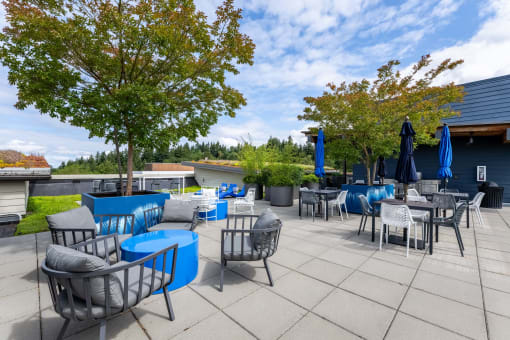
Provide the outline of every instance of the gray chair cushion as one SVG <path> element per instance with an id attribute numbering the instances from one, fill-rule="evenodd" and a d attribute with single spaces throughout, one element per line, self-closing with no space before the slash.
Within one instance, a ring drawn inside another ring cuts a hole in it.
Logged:
<path id="1" fill-rule="evenodd" d="M 96 271 L 102 269 L 109 268 L 109 266 L 105 261 L 98 257 L 91 255 L 69 248 L 57 245 L 50 245 L 47 249 L 47 254 L 46 263 L 49 268 L 60 271 L 75 273 Z M 102 277 L 90 278 L 90 292 L 92 303 L 99 305 L 104 306 L 106 301 L 105 295 L 104 278 Z M 115 275 L 109 275 L 109 285 L 110 303 L 113 308 L 122 308 L 123 302 L 121 287 L 119 278 Z M 74 296 L 78 297 L 84 300 L 86 295 L 85 294 L 84 279 L 71 279 L 71 284 Z"/>
<path id="2" fill-rule="evenodd" d="M 85 229 L 96 230 L 96 224 L 93 216 L 89 209 L 85 206 L 81 207 L 64 212 L 46 216 L 47 221 L 50 229 L 56 230 L 61 229 Z M 73 241 L 73 237 L 71 232 L 67 232 L 66 237 L 67 245 L 82 242 L 84 239 L 82 234 L 80 233 L 75 234 L 76 242 Z M 57 233 L 57 240 L 58 244 L 64 244 L 63 233 Z M 88 239 L 92 237 L 91 233 L 87 233 L 84 238 Z"/>
<path id="3" fill-rule="evenodd" d="M 270 228 L 276 226 L 279 220 L 278 216 L 269 208 L 268 208 L 258 217 L 254 225 L 253 224 L 252 230 L 261 230 Z M 251 235 L 252 245 L 257 249 L 265 239 L 265 233 L 253 233 Z"/>
<path id="4" fill-rule="evenodd" d="M 164 222 L 155 225 L 147 230 L 150 231 L 148 232 L 163 230 L 191 230 L 192 224 L 191 222 Z"/>
<path id="5" fill-rule="evenodd" d="M 161 220 L 161 222 L 191 222 L 193 219 L 194 211 L 196 207 L 196 203 L 191 201 L 173 200 L 166 200 L 165 203 Z"/>
<path id="6" fill-rule="evenodd" d="M 139 287 L 140 267 L 138 266 L 129 268 L 128 273 L 128 308 L 136 305 Z M 85 299 L 74 294 L 72 295 L 77 297 L 73 299 L 76 315 L 79 320 L 87 320 L 87 311 Z M 144 268 L 142 288 L 142 292 L 140 301 L 150 295 L 151 279 L 151 268 Z M 62 308 L 62 314 L 64 317 L 71 318 L 71 310 L 65 289 L 59 297 Z M 106 316 L 106 309 L 104 305 L 95 304 L 93 300 L 91 311 L 94 318 L 102 318 Z M 124 270 L 113 274 L 117 278 L 120 289 L 120 295 L 121 301 L 123 301 L 124 283 Z M 154 285 L 154 290 L 160 289 L 161 285 L 162 272 L 157 271 L 155 276 Z M 121 311 L 123 307 L 123 303 L 119 306 L 112 306 L 111 313 L 114 314 Z M 170 281 L 171 276 L 169 274 L 165 274 L 164 284 Z M 121 261 L 111 267 L 121 266 L 129 262 Z"/>

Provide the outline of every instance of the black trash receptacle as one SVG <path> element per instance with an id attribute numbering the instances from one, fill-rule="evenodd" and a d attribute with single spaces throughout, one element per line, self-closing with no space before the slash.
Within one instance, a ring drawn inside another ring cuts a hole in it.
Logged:
<path id="1" fill-rule="evenodd" d="M 493 182 L 483 182 L 478 188 L 479 192 L 484 192 L 485 195 L 481 203 L 481 207 L 490 208 L 494 208 L 501 209 L 503 205 L 503 199 L 504 187 L 500 187 L 497 183 Z"/>

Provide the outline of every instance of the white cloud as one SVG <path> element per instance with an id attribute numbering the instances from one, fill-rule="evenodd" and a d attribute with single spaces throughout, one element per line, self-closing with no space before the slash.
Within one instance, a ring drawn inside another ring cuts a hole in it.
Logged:
<path id="1" fill-rule="evenodd" d="M 6 149 L 13 150 L 27 154 L 41 154 L 45 153 L 47 149 L 45 146 L 37 144 L 32 141 L 27 141 L 16 139 L 12 139 L 3 144 L 0 144 L 0 149 Z"/>

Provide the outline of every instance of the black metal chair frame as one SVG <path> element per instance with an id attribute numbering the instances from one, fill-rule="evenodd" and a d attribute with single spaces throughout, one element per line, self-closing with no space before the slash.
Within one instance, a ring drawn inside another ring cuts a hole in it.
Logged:
<path id="1" fill-rule="evenodd" d="M 64 246 L 68 247 L 77 243 L 77 235 L 82 236 L 83 240 L 94 239 L 99 235 L 101 236 L 101 233 L 98 234 L 96 228 L 53 228 L 49 227 L 53 244 L 58 244 L 63 245 L 58 242 L 58 235 L 61 235 L 63 240 Z M 126 234 L 126 227 L 130 218 L 131 222 L 128 235 L 133 233 L 135 218 L 134 214 L 101 214 L 99 215 L 94 215 L 94 219 L 99 218 L 99 223 L 102 232 L 103 222 L 108 221 L 107 233 L 104 235 L 109 235 L 114 233 L 118 234 L 121 223 L 124 219 L 124 234 Z M 73 240 L 66 240 L 70 232 Z M 116 220 L 114 225 L 112 230 L 112 220 Z M 85 236 L 90 235 L 90 238 Z"/>
<path id="2" fill-rule="evenodd" d="M 253 229 L 254 222 L 260 215 L 227 215 L 227 228 L 221 230 L 221 261 L 220 284 L 220 291 L 223 291 L 224 271 L 228 261 L 254 261 L 263 260 L 264 266 L 269 280 L 270 286 L 273 286 L 273 282 L 267 259 L 275 253 L 277 249 L 282 224 L 280 220 L 272 227 L 264 229 Z M 263 241 L 259 249 L 249 245 L 250 251 L 245 251 L 245 239 L 245 235 L 257 236 Z M 240 249 L 235 249 L 234 238 L 241 237 L 241 244 Z M 228 235 L 230 238 L 230 252 L 225 252 L 225 244 Z M 231 228 L 231 219 L 233 219 L 233 228 Z"/>
<path id="3" fill-rule="evenodd" d="M 368 206 L 367 208 L 362 200 L 361 196 L 365 196 L 363 195 L 358 195 L 358 198 L 360 202 L 360 204 L 362 208 L 362 214 L 359 227 L 358 234 L 359 236 L 361 232 L 361 230 L 365 231 L 366 223 L 367 223 L 367 219 L 372 217 L 372 209 L 374 209 L 375 208 L 369 205 L 371 204 L 367 201 Z M 375 211 L 376 216 L 379 216 L 379 211 Z"/>
<path id="4" fill-rule="evenodd" d="M 74 272 L 64 272 L 51 269 L 47 267 L 45 259 L 42 264 L 42 270 L 48 277 L 48 284 L 52 301 L 55 311 L 63 317 L 65 321 L 58 335 L 57 339 L 62 340 L 69 325 L 70 321 L 83 322 L 93 320 L 100 320 L 100 340 L 104 340 L 106 336 L 106 321 L 113 316 L 126 312 L 130 308 L 138 304 L 145 297 L 141 297 L 143 284 L 145 263 L 152 260 L 151 275 L 151 282 L 149 296 L 156 290 L 163 289 L 163 293 L 165 300 L 170 321 L 174 321 L 175 317 L 171 301 L 167 288 L 174 281 L 178 244 L 174 244 L 170 246 L 136 261 L 117 266 L 91 272 L 78 273 Z M 92 314 L 92 305 L 90 280 L 94 278 L 104 278 L 105 304 L 106 316 L 102 318 L 94 318 Z M 110 297 L 110 276 L 123 271 L 124 282 L 123 293 L 123 306 L 122 310 L 112 312 Z M 97 255 L 97 244 L 103 241 L 106 248 L 107 242 L 110 238 L 114 238 L 116 248 L 117 262 L 120 258 L 120 246 L 117 233 L 94 238 L 71 246 L 69 247 L 81 251 L 87 251 L 90 246 L 93 254 Z M 82 279 L 85 293 L 85 300 L 87 311 L 86 320 L 79 320 L 76 314 L 75 307 L 75 299 L 81 299 L 74 296 L 71 280 L 78 280 Z M 140 266 L 140 273 L 136 303 L 132 306 L 128 307 L 128 297 L 129 285 L 129 269 L 136 266 Z M 65 317 L 62 313 L 62 308 L 59 297 L 62 294 L 66 294 L 68 299 L 71 311 L 71 318 Z M 165 284 L 167 253 L 173 249 L 172 264 L 172 268 L 169 281 Z M 156 270 L 156 257 L 163 256 L 163 272 Z M 154 287 L 155 282 L 156 272 L 161 272 L 161 283 L 158 287 Z M 110 264 L 109 257 L 106 257 L 106 262 Z"/>
<path id="5" fill-rule="evenodd" d="M 433 222 L 436 226 L 436 238 L 438 233 L 438 226 L 449 227 L 454 229 L 458 243 L 461 256 L 464 256 L 463 252 L 464 248 L 463 242 L 461 236 L 460 230 L 459 228 L 462 217 L 464 213 L 467 208 L 468 202 L 462 202 L 457 208 L 452 216 L 446 218 L 444 217 L 438 217 L 433 219 Z M 436 241 L 437 243 L 437 238 Z"/>
<path id="6" fill-rule="evenodd" d="M 319 197 L 312 191 L 308 191 L 306 190 L 301 192 L 301 204 L 304 205 L 302 204 L 306 205 L 306 213 L 308 217 L 309 207 L 311 204 L 312 206 L 312 219 L 314 222 L 315 216 L 315 206 L 317 205 L 319 208 L 320 210 L 320 203 L 321 201 Z M 303 200 L 303 196 L 305 196 L 308 195 L 313 196 L 314 200 L 315 203 L 310 203 L 306 202 Z"/>
<path id="7" fill-rule="evenodd" d="M 161 219 L 163 214 L 163 211 L 164 207 L 158 206 L 156 207 L 150 208 L 145 210 L 144 213 L 144 218 L 145 222 L 146 232 L 148 232 L 150 228 L 160 223 L 161 223 Z M 195 208 L 191 225 L 190 231 L 193 231 L 196 227 L 198 223 L 198 208 Z"/>

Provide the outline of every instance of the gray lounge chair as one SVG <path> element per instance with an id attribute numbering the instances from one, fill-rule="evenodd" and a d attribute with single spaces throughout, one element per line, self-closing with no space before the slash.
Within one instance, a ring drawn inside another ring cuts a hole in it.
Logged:
<path id="1" fill-rule="evenodd" d="M 227 221 L 227 228 L 221 230 L 221 261 L 220 284 L 220 291 L 223 291 L 223 287 L 224 269 L 227 265 L 228 261 L 258 261 L 262 260 L 271 286 L 273 286 L 273 281 L 267 261 L 267 259 L 275 253 L 277 249 L 282 223 L 279 219 L 269 208 L 260 215 L 229 215 Z"/>
<path id="2" fill-rule="evenodd" d="M 121 243 L 132 236 L 134 224 L 134 214 L 113 214 L 93 215 L 86 206 L 77 208 L 64 212 L 46 216 L 52 238 L 52 243 L 68 247 L 86 240 L 93 239 L 102 234 L 108 235 L 115 233 L 119 234 L 118 238 Z M 115 245 L 111 239 L 107 245 L 109 255 L 115 251 Z M 105 258 L 105 248 L 100 244 L 98 250 L 99 256 Z M 95 219 L 99 219 L 99 232 L 96 224 Z"/>
<path id="3" fill-rule="evenodd" d="M 358 234 L 359 236 L 361 231 L 361 230 L 365 231 L 365 227 L 366 225 L 367 219 L 372 217 L 373 209 L 365 195 L 360 194 L 358 197 L 359 200 L 362 208 L 362 214 L 359 227 Z M 376 216 L 380 216 L 380 211 L 376 209 L 375 214 Z"/>
<path id="4" fill-rule="evenodd" d="M 177 243 L 155 253 L 133 262 L 119 261 L 120 251 L 120 245 L 117 234 L 113 234 L 92 239 L 73 245 L 69 248 L 57 245 L 50 245 L 47 250 L 47 255 L 42 264 L 42 270 L 48 277 L 48 282 L 54 310 L 65 319 L 57 339 L 63 339 L 70 321 L 81 322 L 96 320 L 100 321 L 99 339 L 104 340 L 106 336 L 106 321 L 110 318 L 122 313 L 134 306 L 157 290 L 162 288 L 170 320 L 175 318 L 169 294 L 166 288 L 173 282 L 176 267 Z M 116 247 L 117 263 L 110 266 L 109 257 L 104 260 L 96 256 L 87 254 L 89 252 L 96 254 L 101 242 L 105 248 L 108 242 L 114 243 Z M 156 258 L 161 259 L 165 269 L 167 260 L 172 262 L 171 274 L 155 270 Z M 148 261 L 152 261 L 151 267 L 144 266 Z"/>
<path id="5" fill-rule="evenodd" d="M 164 207 L 156 207 L 145 210 L 144 214 L 146 229 L 147 232 L 163 230 L 194 230 L 198 222 L 198 210 L 195 202 L 190 201 L 172 200 L 166 200 Z"/>
<path id="6" fill-rule="evenodd" d="M 436 236 L 437 234 L 437 226 L 449 227 L 454 229 L 458 243 L 461 256 L 463 256 L 464 247 L 459 227 L 463 215 L 467 207 L 468 202 L 462 202 L 457 208 L 452 216 L 448 217 L 437 217 L 433 219 L 433 222 L 436 226 Z"/>

